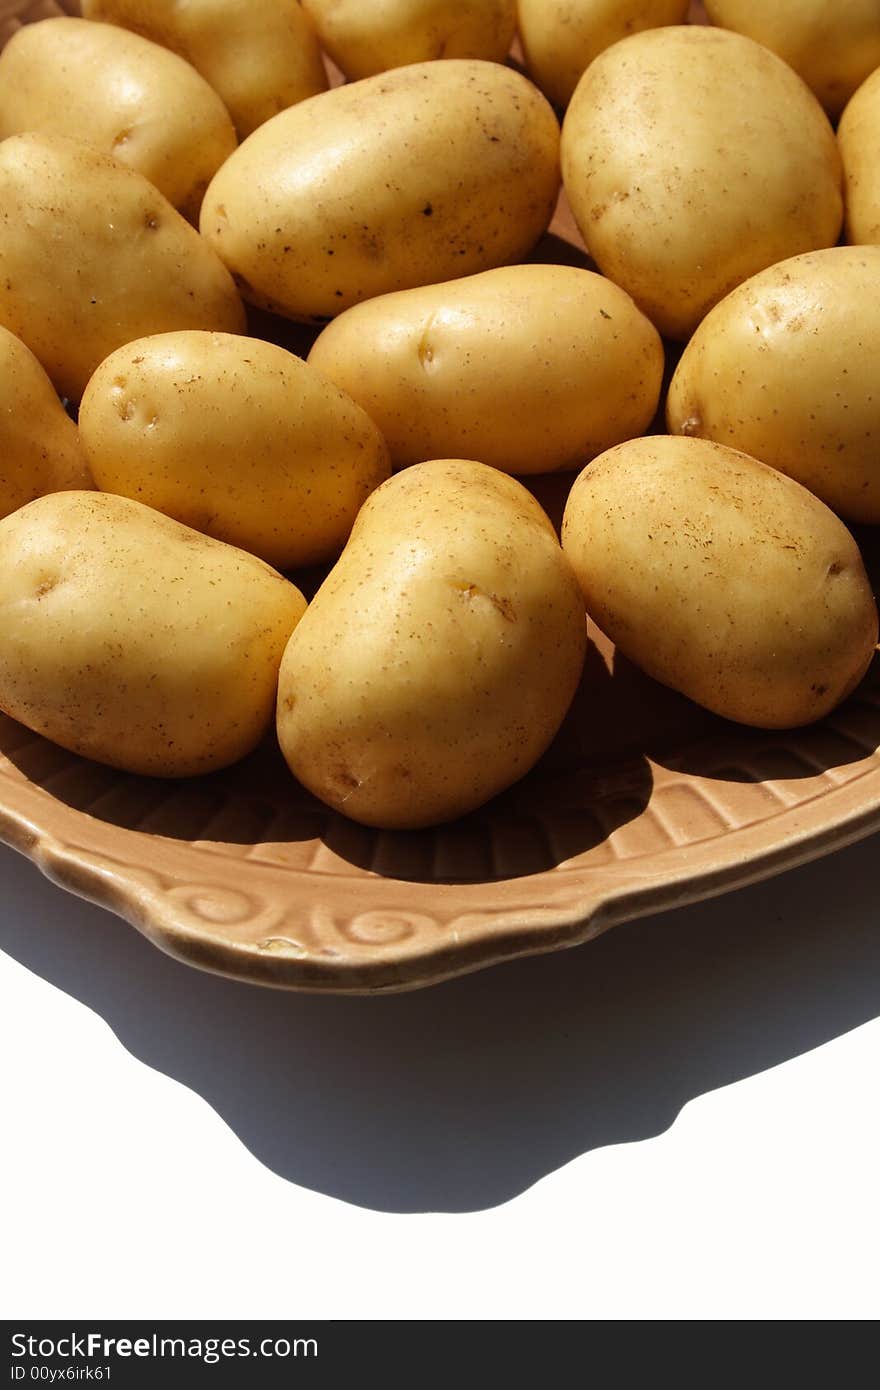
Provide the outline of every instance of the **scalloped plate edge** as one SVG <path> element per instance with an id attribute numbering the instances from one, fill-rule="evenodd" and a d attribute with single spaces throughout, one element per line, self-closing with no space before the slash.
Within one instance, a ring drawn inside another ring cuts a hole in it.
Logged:
<path id="1" fill-rule="evenodd" d="M 710 855 L 702 845 L 668 852 L 680 861 L 674 872 L 620 867 L 602 891 L 591 890 L 588 880 L 568 884 L 553 907 L 532 907 L 512 912 L 499 909 L 480 935 L 463 944 L 455 939 L 431 949 L 384 951 L 383 958 L 369 962 L 340 954 L 330 962 L 313 956 L 266 953 L 255 946 L 224 940 L 219 930 L 212 936 L 209 922 L 199 929 L 184 921 L 178 905 L 164 892 L 160 875 L 131 866 L 122 870 L 104 857 L 64 845 L 57 837 L 35 825 L 28 816 L 0 805 L 0 840 L 32 861 L 48 879 L 64 889 L 122 917 L 166 953 L 187 964 L 239 981 L 303 992 L 365 995 L 403 992 L 435 984 L 509 960 L 580 945 L 625 922 L 714 897 L 776 875 L 855 843 L 880 829 L 880 795 L 857 803 L 833 822 L 817 828 L 811 824 L 754 855 L 723 853 L 727 837 L 721 837 Z M 687 858 L 697 853 L 702 861 L 696 872 L 688 872 Z"/>

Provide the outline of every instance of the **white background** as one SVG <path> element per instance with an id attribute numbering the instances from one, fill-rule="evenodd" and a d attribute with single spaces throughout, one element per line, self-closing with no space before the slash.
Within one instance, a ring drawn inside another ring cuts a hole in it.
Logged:
<path id="1" fill-rule="evenodd" d="M 7 1317 L 416 1318 L 874 1318 L 879 1314 L 880 841 L 873 839 L 764 885 L 613 931 L 587 947 L 508 965 L 418 994 L 374 999 L 315 998 L 264 991 L 198 973 L 162 955 L 123 922 L 52 887 L 26 860 L 0 848 L 0 1038 L 3 1108 L 1 1313 Z"/>

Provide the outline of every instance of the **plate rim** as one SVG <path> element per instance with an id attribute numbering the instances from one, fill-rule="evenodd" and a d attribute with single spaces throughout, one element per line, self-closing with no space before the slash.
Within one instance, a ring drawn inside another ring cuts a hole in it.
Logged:
<path id="1" fill-rule="evenodd" d="M 0 841 L 29 858 L 51 882 L 122 917 L 162 950 L 189 965 L 244 982 L 302 992 L 357 995 L 396 993 L 429 986 L 510 960 L 584 944 L 614 926 L 725 894 L 835 852 L 880 830 L 880 755 L 874 754 L 862 774 L 768 818 L 701 841 L 669 846 L 654 855 L 616 862 L 610 875 L 607 866 L 565 866 L 563 882 L 555 881 L 556 869 L 500 883 L 529 885 L 542 878 L 555 885 L 547 905 L 484 910 L 464 941 L 455 930 L 425 947 L 379 941 L 322 956 L 307 950 L 265 950 L 262 946 L 222 938 L 222 921 L 207 915 L 191 900 L 201 892 L 210 911 L 212 886 L 188 885 L 189 898 L 176 896 L 185 886 L 150 870 L 84 848 L 39 821 L 40 799 L 59 805 L 52 795 L 29 781 L 7 782 L 0 793 Z M 433 894 L 481 898 L 475 890 L 498 890 L 499 882 L 474 885 L 419 885 Z M 186 859 L 196 846 L 138 830 L 120 832 L 175 848 Z M 327 875 L 335 889 L 363 890 L 362 878 Z M 86 812 L 65 807 L 63 821 L 104 824 Z M 385 890 L 397 885 L 411 898 L 411 881 L 375 876 Z M 385 913 L 390 921 L 402 914 L 390 904 Z M 299 879 L 308 877 L 306 870 L 289 869 Z M 28 807 L 29 795 L 36 800 L 37 815 Z M 205 850 L 199 862 L 208 864 L 211 853 Z M 381 918 L 382 908 L 367 915 Z"/>

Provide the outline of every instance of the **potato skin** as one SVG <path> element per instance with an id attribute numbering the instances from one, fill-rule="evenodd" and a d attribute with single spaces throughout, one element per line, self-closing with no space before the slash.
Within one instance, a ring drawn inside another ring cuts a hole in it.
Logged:
<path id="1" fill-rule="evenodd" d="M 492 270 L 445 284 L 404 291 L 353 307 L 325 328 L 313 347 L 308 360 L 350 394 L 376 422 L 388 442 L 395 467 L 442 457 L 468 457 L 518 475 L 577 467 L 614 444 L 643 433 L 656 414 L 665 356 L 658 333 L 623 291 L 603 277 L 569 266 L 522 265 Z"/>
<path id="2" fill-rule="evenodd" d="M 408 829 L 442 822 L 471 811 L 525 774 L 551 741 L 574 694 L 585 659 L 586 627 L 580 593 L 545 513 L 518 482 L 495 470 L 470 461 L 443 460 L 419 464 L 397 475 L 375 492 L 361 511 L 350 540 L 285 651 L 280 674 L 277 725 L 282 750 L 292 771 L 309 789 L 335 809 L 366 825 Z"/>
<path id="3" fill-rule="evenodd" d="M 132 497 L 195 529 L 251 552 L 281 570 L 334 558 L 343 548 L 359 509 L 371 491 L 390 475 L 390 462 L 384 440 L 368 416 L 337 387 L 280 346 L 242 336 L 186 331 L 139 339 L 116 351 L 100 365 L 84 393 L 79 414 L 80 435 L 97 484 L 103 490 Z"/>
<path id="4" fill-rule="evenodd" d="M 82 0 L 82 12 L 87 19 L 107 21 L 138 33 L 180 54 L 206 79 L 222 99 L 242 139 L 281 110 L 327 89 L 327 78 L 314 29 L 297 0 L 188 0 L 184 5 L 178 0 Z"/>
<path id="5" fill-rule="evenodd" d="M 880 244 L 880 122 L 880 72 L 876 72 L 862 84 L 845 109 L 838 128 L 838 141 L 844 166 L 846 240 L 852 244 Z"/>
<path id="6" fill-rule="evenodd" d="M 19 339 L 5 329 L 0 327 L 0 518 L 44 494 L 67 489 L 88 489 L 92 483 L 74 423 L 65 412 L 52 385 L 35 356 Z"/>
<path id="7" fill-rule="evenodd" d="M 0 222 L 0 322 L 32 349 L 62 395 L 77 400 L 94 370 L 111 351 L 139 336 L 180 328 L 201 328 L 240 333 L 245 327 L 244 310 L 228 272 L 196 232 L 142 175 L 79 143 L 56 135 L 24 134 L 0 142 L 0 203 L 5 215 Z"/>
<path id="8" fill-rule="evenodd" d="M 841 520 L 799 484 L 744 454 L 704 440 L 658 436 L 629 442 L 606 453 L 581 473 L 572 489 L 563 520 L 562 543 L 581 584 L 588 612 L 624 654 L 654 678 L 725 718 L 763 728 L 793 728 L 822 718 L 854 689 L 866 672 L 878 641 L 877 611 L 858 548 Z"/>
<path id="9" fill-rule="evenodd" d="M 216 175 L 203 200 L 201 232 L 234 274 L 246 299 L 292 318 L 322 322 L 370 296 L 475 273 L 525 256 L 549 224 L 559 190 L 558 125 L 549 104 L 525 78 L 505 67 L 473 59 L 409 66 L 330 91 L 282 113 L 250 136 Z"/>
<path id="10" fill-rule="evenodd" d="M 602 271 L 626 289 L 665 336 L 686 340 L 709 309 L 738 283 L 781 259 L 836 243 L 842 222 L 842 171 L 833 131 L 817 100 L 782 60 L 751 40 L 727 31 L 691 26 L 648 30 L 617 43 L 593 62 L 579 84 L 565 118 L 562 140 L 563 177 L 572 208 L 588 249 Z"/>
<path id="11" fill-rule="evenodd" d="M 127 771 L 162 777 L 182 777 L 211 771 L 236 761 L 256 746 L 272 717 L 279 662 L 287 639 L 306 607 L 299 590 L 253 556 L 205 537 L 129 499 L 92 492 L 62 492 L 36 500 L 0 522 L 0 708 L 26 726 L 74 752 Z"/>
<path id="12" fill-rule="evenodd" d="M 516 30 L 516 0 L 369 0 L 303 0 L 303 7 L 313 20 L 321 45 L 350 81 L 360 79 L 397 67 L 440 59 L 473 58 L 503 63 L 507 56 Z"/>
<path id="13" fill-rule="evenodd" d="M 854 91 L 880 64 L 880 5 L 876 0 L 783 0 L 761 3 L 750 0 L 704 0 L 706 10 L 713 23 L 748 36 L 775 52 L 789 64 L 808 85 L 832 117 L 837 117 Z"/>
<path id="14" fill-rule="evenodd" d="M 27 131 L 64 135 L 80 140 L 143 174 L 190 221 L 197 220 L 201 199 L 211 177 L 236 146 L 235 131 L 222 101 L 204 79 L 181 57 L 126 30 L 67 16 L 22 26 L 0 53 L 0 139 Z"/>
<path id="15" fill-rule="evenodd" d="M 518 0 L 519 30 L 528 73 L 553 104 L 559 107 L 567 106 L 585 69 L 604 50 L 630 34 L 648 28 L 684 24 L 690 0 Z"/>
<path id="16" fill-rule="evenodd" d="M 697 436 L 735 447 L 794 478 L 849 521 L 880 523 L 880 402 L 876 366 L 880 351 L 880 247 L 837 247 L 784 261 L 743 283 L 712 310 L 688 344 L 673 377 L 666 402 L 669 433 Z"/>

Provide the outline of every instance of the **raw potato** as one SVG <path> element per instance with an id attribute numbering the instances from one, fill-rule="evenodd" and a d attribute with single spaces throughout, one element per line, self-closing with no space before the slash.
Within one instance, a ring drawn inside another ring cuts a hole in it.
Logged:
<path id="1" fill-rule="evenodd" d="M 243 308 L 229 274 L 204 240 L 142 175 L 81 144 L 55 135 L 25 134 L 0 142 L 0 322 L 29 345 L 63 395 L 77 400 L 94 370 L 111 351 L 139 336 L 180 328 L 200 328 L 241 333 L 246 325 Z"/>
<path id="2" fill-rule="evenodd" d="M 195 222 L 207 183 L 236 146 L 235 131 L 222 101 L 202 77 L 180 57 L 149 41 L 117 27 L 64 17 L 21 26 L 0 54 L 0 139 L 27 131 L 65 135 L 80 140 L 142 173 L 188 219 Z"/>
<path id="3" fill-rule="evenodd" d="M 880 0 L 704 0 L 706 10 L 713 23 L 746 35 L 776 52 L 802 77 L 832 117 L 838 116 L 849 98 L 864 79 L 880 65 Z"/>
<path id="4" fill-rule="evenodd" d="M 728 719 L 764 728 L 789 728 L 822 718 L 852 691 L 867 671 L 878 639 L 877 611 L 858 548 L 841 520 L 799 484 L 746 455 L 714 443 L 688 438 L 653 437 L 622 444 L 604 455 L 578 476 L 567 505 L 562 530 L 563 547 L 578 577 L 589 613 L 622 653 L 651 676 Z"/>
<path id="5" fill-rule="evenodd" d="M 549 745 L 576 691 L 586 652 L 586 629 L 581 595 L 546 515 L 520 483 L 474 461 L 444 460 L 415 465 L 384 484 L 364 505 L 347 546 L 285 651 L 279 681 L 278 732 L 282 750 L 294 774 L 329 806 L 366 825 L 407 829 L 442 822 L 471 811 L 523 775 Z"/>
<path id="6" fill-rule="evenodd" d="M 842 116 L 838 130 L 838 140 L 842 157 L 845 177 L 846 223 L 846 238 L 848 242 L 858 244 L 880 244 L 880 70 L 868 78 L 852 98 Z"/>
<path id="7" fill-rule="evenodd" d="M 65 489 L 84 489 L 92 485 L 73 421 L 68 417 L 40 363 L 23 343 L 6 329 L 0 328 L 0 518 L 40 496 Z"/>
<path id="8" fill-rule="evenodd" d="M 314 30 L 297 0 L 165 0 L 83 0 L 82 9 L 86 19 L 107 21 L 128 28 L 172 50 L 188 60 L 221 96 L 242 139 L 281 110 L 326 89 L 327 78 Z"/>
<path id="9" fill-rule="evenodd" d="M 254 133 L 229 159 L 210 184 L 202 207 L 201 231 L 236 276 L 245 299 L 292 318 L 323 322 L 353 304 L 376 295 L 470 274 L 525 257 L 549 224 L 559 191 L 559 128 L 549 104 L 526 79 L 506 67 L 473 59 L 414 65 L 330 91 L 286 111 Z"/>
<path id="10" fill-rule="evenodd" d="M 602 271 L 625 288 L 665 336 L 686 339 L 711 307 L 738 283 L 781 259 L 836 243 L 842 222 L 841 165 L 833 131 L 817 100 L 782 60 L 748 38 L 721 30 L 692 26 L 649 30 L 621 41 L 597 58 L 581 80 L 567 113 L 562 138 L 563 175 L 572 208 L 588 249 Z"/>
<path id="11" fill-rule="evenodd" d="M 649 28 L 684 23 L 690 0 L 518 0 L 519 31 L 529 75 L 556 106 L 566 107 L 585 69 L 604 50 L 630 34 Z"/>
<path id="12" fill-rule="evenodd" d="M 880 398 L 876 365 L 880 355 L 880 247 L 838 247 L 788 260 L 757 275 L 728 295 L 703 321 L 682 356 L 668 393 L 667 420 L 671 433 L 699 436 L 738 448 L 796 479 L 850 521 L 880 523 Z"/>
<path id="13" fill-rule="evenodd" d="M 128 771 L 167 778 L 205 773 L 233 763 L 254 748 L 272 719 L 280 658 L 288 638 L 305 609 L 305 600 L 294 586 L 251 555 L 203 536 L 131 500 L 93 492 L 62 492 L 35 501 L 0 522 L 0 709 L 68 750 Z"/>
<path id="14" fill-rule="evenodd" d="M 493 270 L 442 285 L 403 291 L 353 307 L 323 330 L 308 359 L 359 402 L 377 424 L 388 442 L 395 467 L 444 456 L 472 458 L 513 473 L 529 474 L 579 466 L 614 443 L 644 433 L 654 416 L 660 392 L 665 354 L 658 333 L 620 288 L 590 271 L 564 266 L 524 265 Z"/>
<path id="15" fill-rule="evenodd" d="M 239 336 L 186 331 L 139 339 L 114 352 L 97 370 L 84 393 L 79 414 L 80 433 L 97 485 L 103 490 L 132 497 L 206 534 L 253 552 L 280 570 L 311 564 L 339 555 L 365 497 L 391 473 L 387 448 L 375 425 L 353 401 L 300 359 L 270 343 Z"/>
<path id="16" fill-rule="evenodd" d="M 303 0 L 303 7 L 312 18 L 322 47 L 350 80 L 361 79 L 392 68 L 438 59 L 475 58 L 502 63 L 508 54 L 516 28 L 516 0 L 367 0 Z"/>

